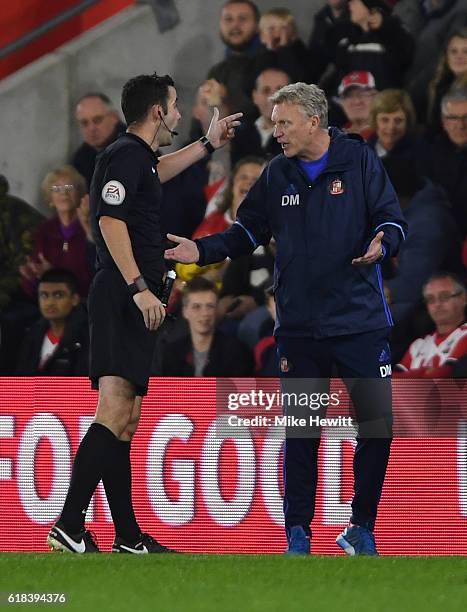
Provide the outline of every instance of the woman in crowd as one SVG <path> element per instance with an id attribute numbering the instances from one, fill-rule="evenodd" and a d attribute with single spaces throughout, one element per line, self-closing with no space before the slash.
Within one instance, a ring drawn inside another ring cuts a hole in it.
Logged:
<path id="1" fill-rule="evenodd" d="M 463 87 L 467 86 L 467 26 L 452 32 L 447 40 L 445 48 L 441 56 L 435 76 L 431 82 L 429 88 L 427 121 L 431 132 L 437 132 L 441 130 L 441 98 L 453 87 Z"/>
<path id="2" fill-rule="evenodd" d="M 409 157 L 413 155 L 416 139 L 416 114 L 410 96 L 406 91 L 399 89 L 386 89 L 376 95 L 373 101 L 370 113 L 370 126 L 375 130 L 375 134 L 369 138 L 368 143 L 376 152 L 380 158 L 389 157 Z"/>
<path id="3" fill-rule="evenodd" d="M 54 212 L 53 217 L 42 224 L 36 233 L 32 254 L 20 268 L 23 289 L 29 296 L 34 297 L 38 280 L 43 273 L 52 267 L 67 269 L 74 273 L 79 283 L 79 291 L 82 298 L 87 295 L 92 276 L 93 263 L 92 258 L 93 247 L 90 228 L 88 199 L 85 179 L 71 166 L 65 165 L 48 173 L 43 180 L 41 188 L 44 200 Z"/>
<path id="4" fill-rule="evenodd" d="M 229 227 L 235 220 L 238 208 L 250 188 L 260 175 L 264 165 L 264 160 L 253 156 L 249 156 L 242 159 L 234 166 L 222 199 L 217 209 L 209 212 L 193 234 L 192 238 L 197 239 L 223 231 Z M 195 264 L 176 264 L 176 270 L 178 278 L 183 281 L 188 281 L 199 274 L 203 274 L 210 280 L 217 283 L 221 281 L 224 262 L 216 264 L 212 264 L 201 268 Z"/>

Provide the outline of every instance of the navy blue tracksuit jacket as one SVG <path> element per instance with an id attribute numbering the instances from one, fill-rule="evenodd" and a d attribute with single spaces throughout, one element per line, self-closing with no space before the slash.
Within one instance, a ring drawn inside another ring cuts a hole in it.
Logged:
<path id="1" fill-rule="evenodd" d="M 386 258 L 396 254 L 407 230 L 397 197 L 379 158 L 358 136 L 344 134 L 335 128 L 328 128 L 331 139 L 327 167 L 312 184 L 295 158 L 289 159 L 282 154 L 271 160 L 240 206 L 235 224 L 226 231 L 196 241 L 200 252 L 199 266 L 250 253 L 260 244 L 267 245 L 273 235 L 278 246 L 274 274 L 274 286 L 277 312 L 275 336 L 308 336 L 316 339 L 381 329 L 394 324 L 384 296 L 380 265 L 353 266 L 351 260 L 365 253 L 370 242 L 380 230 L 384 231 L 383 244 Z"/>

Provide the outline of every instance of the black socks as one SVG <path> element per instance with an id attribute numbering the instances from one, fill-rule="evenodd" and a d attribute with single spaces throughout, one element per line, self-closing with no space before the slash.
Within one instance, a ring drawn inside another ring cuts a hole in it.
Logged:
<path id="1" fill-rule="evenodd" d="M 141 532 L 136 520 L 132 503 L 131 484 L 130 442 L 117 441 L 117 447 L 113 457 L 113 462 L 106 470 L 102 478 L 108 502 L 110 507 L 115 528 L 116 535 L 130 543 L 136 543 L 140 538 Z"/>
<path id="2" fill-rule="evenodd" d="M 83 530 L 86 512 L 93 494 L 107 466 L 111 466 L 117 454 L 118 440 L 110 429 L 98 423 L 92 423 L 82 441 L 75 456 L 69 490 L 65 502 L 60 518 L 66 530 L 72 533 L 77 533 Z"/>

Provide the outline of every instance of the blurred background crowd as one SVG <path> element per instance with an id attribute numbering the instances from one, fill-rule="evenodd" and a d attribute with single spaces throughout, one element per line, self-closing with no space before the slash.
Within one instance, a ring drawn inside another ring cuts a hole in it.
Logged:
<path id="1" fill-rule="evenodd" d="M 274 138 L 269 96 L 289 82 L 317 83 L 328 95 L 330 124 L 361 136 L 381 159 L 397 192 L 410 232 L 397 258 L 383 263 L 385 292 L 396 324 L 392 334 L 393 364 L 406 376 L 466 376 L 467 332 L 465 324 L 467 252 L 467 0 L 329 0 L 316 12 L 306 40 L 300 39 L 294 14 L 284 6 L 261 12 L 250 0 L 228 0 L 222 7 L 217 27 L 226 52 L 209 68 L 192 102 L 189 142 L 205 134 L 215 105 L 224 113 L 243 111 L 243 122 L 231 144 L 193 166 L 163 186 L 162 224 L 165 232 L 197 238 L 227 229 L 234 222 L 239 205 L 269 159 L 282 152 Z M 48 218 L 9 191 L 8 176 L 0 176 L 0 375 L 86 375 L 88 364 L 87 295 L 94 273 L 95 251 L 90 229 L 88 192 L 97 155 L 126 129 L 120 113 L 104 90 L 84 91 L 75 104 L 75 119 L 82 141 L 71 157 L 45 174 L 40 187 L 43 201 L 49 211 Z M 168 310 L 170 314 L 159 333 L 153 375 L 180 376 L 277 376 L 273 333 L 275 313 L 273 289 L 274 242 L 266 248 L 260 247 L 250 256 L 209 266 L 176 265 L 177 281 Z"/>

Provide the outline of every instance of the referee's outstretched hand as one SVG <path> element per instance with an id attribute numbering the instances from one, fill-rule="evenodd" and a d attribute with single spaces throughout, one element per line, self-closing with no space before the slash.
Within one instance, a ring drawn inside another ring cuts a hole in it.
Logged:
<path id="1" fill-rule="evenodd" d="M 197 246 L 195 242 L 187 238 L 177 236 L 169 233 L 166 237 L 172 242 L 178 243 L 176 247 L 165 250 L 164 255 L 165 259 L 173 260 L 185 264 L 195 263 L 198 262 L 200 254 Z"/>
<path id="2" fill-rule="evenodd" d="M 152 331 L 157 330 L 164 320 L 166 312 L 164 307 L 160 300 L 152 293 L 147 289 L 134 295 L 133 298 L 137 306 L 143 314 L 145 324 L 148 329 Z"/>
<path id="3" fill-rule="evenodd" d="M 382 243 L 382 239 L 384 235 L 384 231 L 380 231 L 371 242 L 364 256 L 357 258 L 353 259 L 352 262 L 353 265 L 369 265 L 374 263 L 378 261 L 383 255 Z"/>
<path id="4" fill-rule="evenodd" d="M 213 114 L 206 136 L 210 142 L 216 149 L 222 147 L 231 139 L 235 137 L 235 128 L 241 124 L 239 119 L 244 115 L 241 112 L 232 114 L 222 119 L 219 119 L 219 111 L 217 107 L 214 107 Z"/>

